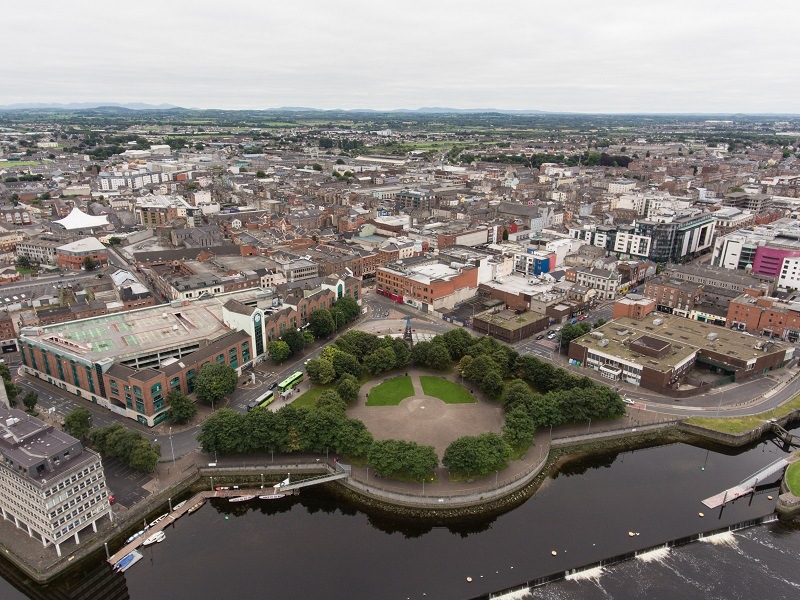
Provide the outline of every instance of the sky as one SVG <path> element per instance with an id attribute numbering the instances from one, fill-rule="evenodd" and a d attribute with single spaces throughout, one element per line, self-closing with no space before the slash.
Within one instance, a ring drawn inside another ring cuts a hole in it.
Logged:
<path id="1" fill-rule="evenodd" d="M 795 47 L 800 1 L 776 0 L 768 4 L 737 0 L 570 0 L 555 2 L 504 0 L 393 0 L 314 0 L 137 0 L 133 2 L 86 0 L 41 0 L 8 3 L 0 9 L 3 24 L 0 44 L 0 103 L 140 102 L 202 108 L 251 109 L 298 106 L 326 109 L 385 109 L 433 107 L 516 109 L 600 113 L 800 113 L 800 60 Z"/>

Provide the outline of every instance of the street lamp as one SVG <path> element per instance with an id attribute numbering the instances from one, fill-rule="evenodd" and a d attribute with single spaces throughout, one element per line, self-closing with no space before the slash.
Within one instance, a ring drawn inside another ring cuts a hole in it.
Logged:
<path id="1" fill-rule="evenodd" d="M 172 439 L 172 427 L 170 427 L 169 430 L 169 437 L 172 454 L 173 464 L 175 464 L 176 460 L 175 458 L 174 447 Z"/>

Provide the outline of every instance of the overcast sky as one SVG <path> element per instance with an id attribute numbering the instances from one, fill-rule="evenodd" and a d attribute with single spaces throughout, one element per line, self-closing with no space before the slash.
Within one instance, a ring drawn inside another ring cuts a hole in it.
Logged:
<path id="1" fill-rule="evenodd" d="M 268 108 L 284 106 L 387 109 L 432 106 L 591 112 L 800 112 L 800 61 L 796 43 L 800 9 L 799 0 L 777 0 L 770 3 L 734 0 L 579 0 L 552 2 L 493 0 L 357 1 L 279 0 L 138 0 L 134 1 L 31 0 L 3 5 L 0 49 L 0 105 L 24 102 L 142 102 L 206 108 Z"/>

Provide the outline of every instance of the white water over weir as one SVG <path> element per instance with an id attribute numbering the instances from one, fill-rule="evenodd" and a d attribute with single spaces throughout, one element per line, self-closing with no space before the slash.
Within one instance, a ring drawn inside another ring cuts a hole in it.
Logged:
<path id="1" fill-rule="evenodd" d="M 670 548 L 665 545 L 665 546 L 642 552 L 636 554 L 636 559 L 646 563 L 663 561 L 670 553 Z"/>
<path id="2" fill-rule="evenodd" d="M 699 541 L 719 545 L 723 545 L 735 548 L 738 548 L 738 544 L 734 534 L 732 531 L 731 531 L 700 537 Z"/>
<path id="3" fill-rule="evenodd" d="M 566 575 L 565 578 L 567 580 L 599 580 L 604 571 L 603 567 L 596 567 L 573 572 Z"/>

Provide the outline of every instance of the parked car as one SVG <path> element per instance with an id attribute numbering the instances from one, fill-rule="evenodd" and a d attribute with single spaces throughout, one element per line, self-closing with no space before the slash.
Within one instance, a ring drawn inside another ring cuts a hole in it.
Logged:
<path id="1" fill-rule="evenodd" d="M 268 390 L 272 390 L 276 388 L 277 386 L 277 382 L 273 382 L 268 386 Z"/>
<path id="2" fill-rule="evenodd" d="M 544 338 L 546 336 L 543 334 L 538 334 L 535 339 L 538 340 L 540 340 Z"/>

